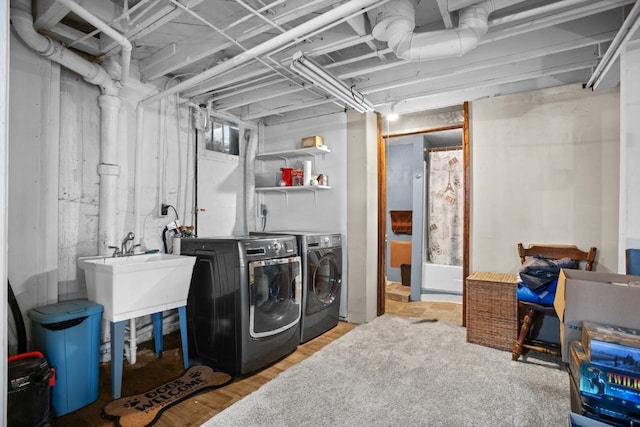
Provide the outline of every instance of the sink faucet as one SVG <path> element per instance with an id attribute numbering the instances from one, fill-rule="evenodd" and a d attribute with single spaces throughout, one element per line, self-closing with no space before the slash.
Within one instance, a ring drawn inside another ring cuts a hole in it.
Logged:
<path id="1" fill-rule="evenodd" d="M 114 251 L 112 255 L 112 257 L 119 257 L 123 255 L 120 248 L 116 246 L 111 246 L 111 245 L 107 247 L 110 249 L 114 249 Z"/>
<path id="2" fill-rule="evenodd" d="M 133 248 L 134 248 L 133 244 L 128 250 L 127 247 L 127 242 L 132 241 L 133 241 L 135 237 L 134 233 L 130 231 L 125 237 L 122 242 L 120 251 L 122 255 L 125 255 L 133 253 Z"/>
<path id="3" fill-rule="evenodd" d="M 135 237 L 134 233 L 130 231 L 125 237 L 122 242 L 120 247 L 116 246 L 109 246 L 107 247 L 114 250 L 112 257 L 120 257 L 134 254 L 133 253 L 133 249 L 139 245 L 132 245 L 127 249 L 127 242 L 133 241 Z"/>

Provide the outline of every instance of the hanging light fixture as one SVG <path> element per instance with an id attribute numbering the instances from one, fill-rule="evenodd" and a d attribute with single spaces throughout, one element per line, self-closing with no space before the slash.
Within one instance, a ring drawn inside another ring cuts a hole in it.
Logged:
<path id="1" fill-rule="evenodd" d="M 390 112 L 386 115 L 387 120 L 390 121 L 396 121 L 399 117 L 399 116 L 395 111 L 396 102 L 395 104 L 394 102 L 391 106 Z"/>
<path id="2" fill-rule="evenodd" d="M 291 69 L 303 78 L 333 97 L 337 99 L 360 113 L 373 112 L 375 107 L 359 92 L 352 87 L 349 87 L 312 60 L 306 57 L 299 50 L 293 57 L 291 65 Z"/>

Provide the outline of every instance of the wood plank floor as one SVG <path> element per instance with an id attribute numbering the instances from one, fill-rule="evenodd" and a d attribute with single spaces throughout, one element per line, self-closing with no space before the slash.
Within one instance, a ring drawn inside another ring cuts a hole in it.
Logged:
<path id="1" fill-rule="evenodd" d="M 155 425 L 162 427 L 185 426 L 199 426 L 216 414 L 257 389 L 287 369 L 303 360 L 356 327 L 354 323 L 340 322 L 337 327 L 314 339 L 300 346 L 292 353 L 276 363 L 253 375 L 235 380 L 224 387 L 199 394 L 178 404 L 164 412 Z M 182 375 L 183 371 L 178 332 L 165 336 L 165 350 L 161 358 L 155 358 L 150 341 L 139 346 L 136 365 L 130 365 L 125 361 L 121 395 L 126 396 L 141 393 L 172 380 Z M 100 390 L 98 400 L 90 405 L 53 420 L 55 426 L 71 426 L 75 427 L 88 426 L 115 426 L 113 421 L 102 417 L 101 412 L 103 407 L 112 400 L 110 392 L 111 384 L 110 363 L 103 363 L 100 367 Z M 401 302 L 386 298 L 386 313 L 403 317 L 426 318 L 460 324 L 462 317 L 461 305 L 443 302 Z"/>

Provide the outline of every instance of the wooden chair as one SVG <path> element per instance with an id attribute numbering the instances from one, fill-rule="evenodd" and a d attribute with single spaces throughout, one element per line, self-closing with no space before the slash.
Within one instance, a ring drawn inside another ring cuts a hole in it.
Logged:
<path id="1" fill-rule="evenodd" d="M 560 346 L 557 344 L 535 339 L 529 337 L 531 327 L 536 317 L 537 313 L 542 313 L 557 316 L 553 306 L 546 306 L 530 302 L 522 301 L 518 301 L 518 313 L 524 313 L 521 323 L 519 334 L 512 351 L 512 360 L 517 360 L 521 356 L 524 349 L 532 350 L 557 356 L 560 356 Z M 517 248 L 522 264 L 527 257 L 538 255 L 551 259 L 570 258 L 575 261 L 575 268 L 581 268 L 591 272 L 596 256 L 596 247 L 591 247 L 588 252 L 582 251 L 573 245 L 531 245 L 527 248 L 523 247 L 522 243 L 518 243 Z"/>

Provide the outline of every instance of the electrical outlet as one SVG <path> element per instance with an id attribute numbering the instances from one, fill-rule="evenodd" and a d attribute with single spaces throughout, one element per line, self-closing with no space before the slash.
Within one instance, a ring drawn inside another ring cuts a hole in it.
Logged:
<path id="1" fill-rule="evenodd" d="M 161 215 L 164 216 L 168 215 L 168 213 L 169 205 L 163 203 L 161 206 Z"/>
<path id="2" fill-rule="evenodd" d="M 265 204 L 261 204 L 260 207 L 260 213 L 261 217 L 263 217 L 267 216 L 267 205 Z"/>

